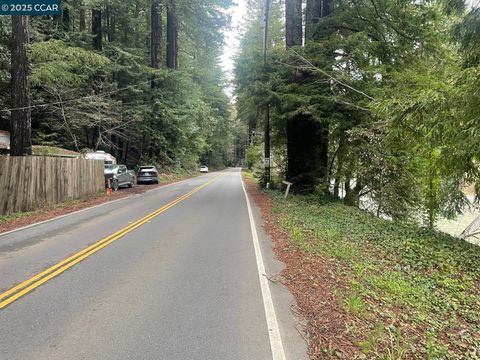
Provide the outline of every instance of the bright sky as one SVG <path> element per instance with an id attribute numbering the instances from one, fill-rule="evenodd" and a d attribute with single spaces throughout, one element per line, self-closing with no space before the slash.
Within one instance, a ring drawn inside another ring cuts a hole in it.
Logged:
<path id="1" fill-rule="evenodd" d="M 479 8 L 480 6 L 480 0 L 466 0 L 466 3 L 470 5 L 472 9 L 473 8 Z"/>
<path id="2" fill-rule="evenodd" d="M 235 0 L 236 5 L 229 9 L 229 13 L 232 17 L 231 27 L 225 32 L 225 44 L 223 53 L 221 57 L 221 63 L 222 67 L 226 74 L 228 80 L 233 80 L 233 58 L 237 49 L 239 45 L 239 37 L 240 27 L 242 20 L 246 13 L 246 0 Z M 227 93 L 231 98 L 231 93 L 232 89 L 227 89 Z"/>

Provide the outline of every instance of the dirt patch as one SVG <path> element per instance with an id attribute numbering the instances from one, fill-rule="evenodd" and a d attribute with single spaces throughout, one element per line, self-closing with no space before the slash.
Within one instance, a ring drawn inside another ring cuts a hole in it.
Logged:
<path id="1" fill-rule="evenodd" d="M 16 214 L 12 215 L 12 219 L 0 222 L 0 234 L 9 231 L 26 226 L 78 211 L 87 208 L 130 196 L 136 194 L 141 194 L 153 189 L 161 187 L 176 182 L 167 180 L 166 182 L 159 184 L 138 185 L 132 188 L 122 188 L 118 191 L 111 194 L 104 193 L 95 195 L 83 200 L 72 201 L 36 210 L 35 211 L 23 214 Z"/>
<path id="2" fill-rule="evenodd" d="M 295 297 L 298 305 L 300 314 L 306 321 L 305 335 L 309 343 L 309 354 L 311 358 L 316 359 L 342 358 L 346 359 L 361 358 L 362 354 L 358 348 L 352 341 L 352 337 L 348 332 L 347 325 L 356 321 L 348 315 L 343 308 L 339 306 L 335 294 L 337 289 L 345 288 L 348 282 L 340 276 L 336 270 L 336 264 L 327 259 L 317 255 L 313 256 L 303 252 L 291 244 L 287 233 L 282 230 L 277 218 L 272 212 L 273 204 L 266 194 L 260 190 L 256 182 L 244 176 L 248 192 L 254 199 L 256 203 L 260 208 L 264 222 L 263 226 L 274 242 L 275 246 L 274 250 L 279 260 L 284 263 L 285 267 L 281 274 L 282 281 L 289 289 Z"/>

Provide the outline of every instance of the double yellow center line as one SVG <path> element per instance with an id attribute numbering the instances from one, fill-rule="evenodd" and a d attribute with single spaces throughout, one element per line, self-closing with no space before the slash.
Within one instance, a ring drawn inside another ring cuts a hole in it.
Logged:
<path id="1" fill-rule="evenodd" d="M 215 181 L 226 174 L 220 174 L 209 181 L 185 194 L 146 216 L 125 227 L 78 252 L 66 259 L 52 266 L 23 282 L 0 294 L 0 309 L 2 309 L 18 299 L 32 291 L 44 283 L 57 276 L 110 244 L 126 235 L 181 202 Z"/>

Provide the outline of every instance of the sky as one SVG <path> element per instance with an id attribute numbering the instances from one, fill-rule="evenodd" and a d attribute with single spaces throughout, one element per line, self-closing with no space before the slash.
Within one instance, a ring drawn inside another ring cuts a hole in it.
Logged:
<path id="1" fill-rule="evenodd" d="M 480 0 L 466 0 L 466 3 L 470 5 L 471 8 L 479 8 L 480 6 Z"/>
<path id="2" fill-rule="evenodd" d="M 237 49 L 239 45 L 239 37 L 240 27 L 242 20 L 246 13 L 246 0 L 235 0 L 236 5 L 229 9 L 229 13 L 232 17 L 231 27 L 225 32 L 225 43 L 222 56 L 221 57 L 221 65 L 226 74 L 226 76 L 229 81 L 233 80 L 233 58 Z M 226 91 L 229 96 L 232 97 L 232 90 L 230 86 Z"/>

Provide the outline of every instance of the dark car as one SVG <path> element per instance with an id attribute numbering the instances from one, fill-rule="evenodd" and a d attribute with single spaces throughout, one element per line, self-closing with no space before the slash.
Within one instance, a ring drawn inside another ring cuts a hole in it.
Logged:
<path id="1" fill-rule="evenodd" d="M 105 184 L 106 188 L 110 187 L 115 191 L 117 191 L 119 187 L 124 186 L 133 187 L 136 181 L 134 172 L 128 171 L 126 166 L 124 165 L 109 164 L 105 164 L 104 168 Z"/>
<path id="2" fill-rule="evenodd" d="M 141 166 L 138 171 L 137 174 L 137 183 L 153 183 L 158 184 L 159 182 L 159 177 L 157 169 L 153 166 Z"/>

